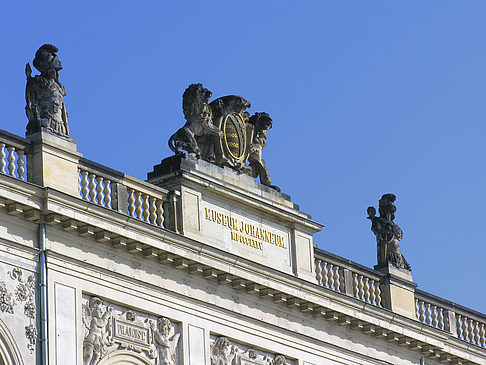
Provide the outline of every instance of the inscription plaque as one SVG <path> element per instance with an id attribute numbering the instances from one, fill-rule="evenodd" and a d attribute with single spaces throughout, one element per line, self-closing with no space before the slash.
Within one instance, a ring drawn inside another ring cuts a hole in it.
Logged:
<path id="1" fill-rule="evenodd" d="M 115 318 L 113 320 L 113 325 L 114 331 L 113 335 L 114 339 L 118 339 L 124 341 L 130 341 L 138 345 L 147 346 L 147 348 L 150 344 L 149 341 L 149 329 L 134 325 L 135 324 L 125 322 Z"/>
<path id="2" fill-rule="evenodd" d="M 209 198 L 204 197 L 200 206 L 201 228 L 201 233 L 207 242 L 211 244 L 259 263 L 289 272 L 291 271 L 290 250 L 290 230 L 287 228 L 269 220 L 228 205 L 222 206 L 219 204 L 214 204 Z"/>

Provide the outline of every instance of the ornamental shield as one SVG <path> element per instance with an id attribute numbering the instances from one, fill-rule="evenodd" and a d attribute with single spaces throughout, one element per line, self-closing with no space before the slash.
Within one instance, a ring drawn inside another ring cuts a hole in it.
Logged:
<path id="1" fill-rule="evenodd" d="M 248 157 L 250 144 L 253 138 L 254 126 L 248 123 L 249 113 L 244 110 L 252 105 L 242 97 L 234 95 L 229 95 L 217 99 L 210 103 L 213 115 L 213 124 L 222 131 L 222 135 L 219 139 L 218 149 L 225 164 L 234 167 L 238 165 L 244 166 Z"/>

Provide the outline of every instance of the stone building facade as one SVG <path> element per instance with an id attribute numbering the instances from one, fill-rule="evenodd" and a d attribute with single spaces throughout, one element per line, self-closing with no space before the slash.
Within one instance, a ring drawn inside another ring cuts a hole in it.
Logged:
<path id="1" fill-rule="evenodd" d="M 58 77 L 62 67 L 53 45 L 45 44 L 36 52 L 33 64 L 40 74 L 32 77 L 32 68 L 27 63 L 26 110 L 28 121 L 26 139 L 0 130 L 0 365 L 76 365 L 314 365 L 337 364 L 486 364 L 486 316 L 416 289 L 409 266 L 400 251 L 401 230 L 393 221 L 395 195 L 386 193 L 380 200 L 378 218 L 374 207 L 367 208 L 377 240 L 378 264 L 373 270 L 315 247 L 312 236 L 323 227 L 304 213 L 272 181 L 262 154 L 273 122 L 268 113 L 247 113 L 251 103 L 240 96 L 228 95 L 209 102 L 212 93 L 200 84 L 191 84 L 183 94 L 184 126 L 170 137 L 169 146 L 176 154 L 163 160 L 143 181 L 84 158 L 69 133 L 68 114 L 62 98 L 67 94 Z"/>
<path id="2" fill-rule="evenodd" d="M 312 235 L 323 227 L 300 210 L 286 195 L 269 186 L 260 185 L 251 177 L 185 154 L 168 157 L 150 173 L 147 181 L 142 181 L 83 158 L 73 139 L 42 130 L 23 138 L 0 130 L 0 364 L 134 364 L 235 365 L 412 364 L 486 364 L 486 316 L 416 289 L 410 274 L 391 265 L 374 270 L 315 248 Z"/>

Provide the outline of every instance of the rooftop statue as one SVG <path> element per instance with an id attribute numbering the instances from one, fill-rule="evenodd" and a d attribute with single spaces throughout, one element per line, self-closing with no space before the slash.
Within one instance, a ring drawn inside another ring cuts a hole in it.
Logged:
<path id="1" fill-rule="evenodd" d="M 266 142 L 268 130 L 272 128 L 273 122 L 269 115 L 263 112 L 256 112 L 248 121 L 255 127 L 255 131 L 252 142 L 250 146 L 250 152 L 248 158 L 252 172 L 252 176 L 255 177 L 259 176 L 262 184 L 269 186 L 280 192 L 280 188 L 274 185 L 271 185 L 271 179 L 265 162 L 262 157 L 262 149 L 266 146 Z"/>
<path id="2" fill-rule="evenodd" d="M 367 208 L 368 218 L 372 223 L 371 229 L 376 236 L 377 242 L 377 255 L 378 267 L 386 266 L 388 262 L 400 269 L 411 271 L 411 269 L 400 250 L 399 242 L 403 237 L 403 232 L 394 222 L 396 207 L 394 204 L 396 198 L 395 194 L 384 194 L 379 201 L 379 211 L 380 217 L 375 217 L 376 209 L 371 206 Z"/>
<path id="3" fill-rule="evenodd" d="M 29 122 L 26 129 L 26 136 L 30 135 L 44 129 L 48 131 L 64 137 L 69 137 L 68 116 L 63 100 L 66 93 L 65 89 L 59 81 L 59 71 L 63 68 L 56 54 L 59 50 L 51 44 L 45 44 L 39 48 L 35 55 L 33 63 L 34 66 L 41 74 L 31 77 L 32 70 L 28 62 L 26 68 L 27 83 L 26 86 L 26 112 Z"/>
<path id="4" fill-rule="evenodd" d="M 169 146 L 174 153 L 182 153 L 183 149 L 190 155 L 200 158 L 201 154 L 200 147 L 196 139 L 206 137 L 222 136 L 221 130 L 212 124 L 212 111 L 208 104 L 208 100 L 212 96 L 212 92 L 206 89 L 200 84 L 191 84 L 185 91 L 183 95 L 183 111 L 186 122 L 183 127 L 171 136 L 169 140 Z"/>
<path id="5" fill-rule="evenodd" d="M 260 176 L 261 183 L 274 189 L 280 191 L 277 186 L 272 185 L 266 164 L 262 157 L 262 150 L 265 146 L 268 131 L 272 126 L 272 120 L 267 113 L 256 113 L 252 116 L 245 110 L 251 106 L 251 103 L 240 96 L 230 95 L 219 98 L 209 103 L 212 93 L 200 84 L 192 84 L 185 91 L 183 95 L 183 110 L 186 121 L 185 125 L 169 138 L 169 146 L 173 152 L 180 155 L 184 151 L 191 155 L 219 166 L 225 166 L 254 177 Z"/>

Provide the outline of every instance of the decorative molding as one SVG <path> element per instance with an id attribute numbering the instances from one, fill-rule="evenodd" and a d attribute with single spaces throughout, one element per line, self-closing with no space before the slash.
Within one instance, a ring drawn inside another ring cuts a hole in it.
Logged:
<path id="1" fill-rule="evenodd" d="M 337 296 L 332 292 L 316 285 L 303 282 L 298 293 L 291 289 L 294 278 L 279 277 L 279 284 L 283 282 L 288 289 L 284 290 L 273 285 L 278 278 L 269 271 L 265 271 L 265 280 L 243 274 L 243 270 L 235 270 L 229 275 L 230 281 L 244 281 L 248 293 L 274 299 L 274 293 L 298 298 L 302 301 L 297 308 L 320 320 L 328 320 L 364 333 L 373 340 L 378 332 L 385 335 L 384 340 L 401 345 L 422 354 L 421 350 L 416 344 L 429 348 L 426 357 L 434 359 L 454 359 L 458 361 L 471 361 L 464 353 L 464 340 L 458 339 L 455 334 L 449 335 L 448 346 L 443 346 L 444 332 L 429 326 L 425 326 L 420 322 L 396 316 L 391 312 L 374 306 L 363 306 L 361 301 L 349 296 Z M 25 184 L 18 180 L 12 181 L 6 176 L 0 176 L 0 195 L 9 197 L 8 201 L 17 201 L 24 213 L 24 219 L 30 219 L 25 216 L 25 212 L 34 210 L 47 219 L 49 213 L 56 218 L 48 223 L 61 230 L 61 219 L 71 219 L 81 226 L 91 216 L 86 214 L 86 202 L 53 190 L 47 192 L 43 199 L 42 190 L 31 184 Z M 128 250 L 126 242 L 135 243 L 144 249 L 153 248 L 144 237 L 149 232 L 158 236 L 162 242 L 184 248 L 189 247 L 188 240 L 167 230 L 160 230 L 160 236 L 157 230 L 143 222 L 132 220 L 126 220 L 120 216 L 101 207 L 89 205 L 93 212 L 101 217 L 102 224 L 97 225 L 96 230 L 104 230 L 111 235 L 110 244 Z M 216 250 L 205 246 L 197 246 L 200 251 L 197 256 L 178 251 L 170 253 L 161 248 L 156 248 L 159 263 L 179 269 L 188 268 L 190 273 L 203 276 L 209 280 L 215 280 L 219 275 L 227 272 L 225 267 L 216 263 L 225 262 L 225 257 Z M 108 222 L 128 225 L 127 233 L 123 236 L 113 230 Z M 467 352 L 474 359 L 482 357 L 481 347 L 469 346 Z M 242 260 L 240 264 L 243 269 L 249 271 L 251 267 Z M 407 325 L 410 330 L 406 335 L 398 327 Z M 179 266 L 174 263 L 184 259 L 188 262 L 186 266 Z M 207 259 L 201 261 L 201 257 L 218 257 L 209 264 Z M 65 212 L 59 207 L 71 205 L 72 211 Z M 5 187 L 14 193 L 15 197 L 6 194 Z M 0 197 L 0 210 L 5 210 Z M 215 188 L 211 184 L 208 189 Z M 288 301 L 281 304 L 287 306 Z M 195 245 L 192 240 L 189 245 Z M 77 234 L 75 229 L 72 234 Z M 130 252 L 135 254 L 140 251 Z M 222 185 L 217 187 L 223 189 Z"/>
<path id="2" fill-rule="evenodd" d="M 0 311 L 12 314 L 14 313 L 14 310 L 15 300 L 12 294 L 8 289 L 6 286 L 6 283 L 2 281 L 1 283 L 0 281 Z"/>
<path id="3" fill-rule="evenodd" d="M 213 336 L 211 343 L 211 350 L 210 354 L 211 361 L 211 365 L 295 365 L 294 361 L 286 359 L 285 355 L 277 354 L 272 354 L 268 351 L 260 350 L 230 341 L 229 339 L 223 336 L 217 337 Z"/>
<path id="4" fill-rule="evenodd" d="M 85 332 L 83 344 L 83 357 L 84 365 L 96 365 L 109 355 L 112 356 L 121 351 L 135 353 L 149 363 L 155 365 L 178 365 L 177 347 L 180 335 L 175 325 L 168 319 L 164 317 L 156 317 L 108 303 L 94 296 L 83 298 L 83 322 L 85 326 Z"/>
<path id="5" fill-rule="evenodd" d="M 25 326 L 25 335 L 28 341 L 27 346 L 31 353 L 35 350 L 37 337 L 36 318 L 37 309 L 35 303 L 35 277 L 33 274 L 29 276 L 24 280 L 22 270 L 17 267 L 8 273 L 10 277 L 13 281 L 19 281 L 13 293 L 8 290 L 6 282 L 0 282 L 0 311 L 5 313 L 14 314 L 14 308 L 17 303 L 24 303 L 24 313 L 29 320 L 29 325 Z"/>
<path id="6" fill-rule="evenodd" d="M 0 319 L 0 360 L 4 360 L 6 364 L 19 365 L 24 365 L 24 361 L 22 359 L 21 353 L 13 336 L 7 325 Z"/>

